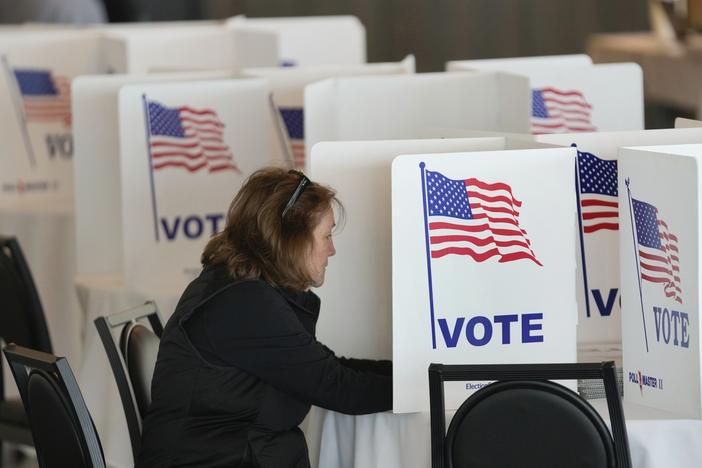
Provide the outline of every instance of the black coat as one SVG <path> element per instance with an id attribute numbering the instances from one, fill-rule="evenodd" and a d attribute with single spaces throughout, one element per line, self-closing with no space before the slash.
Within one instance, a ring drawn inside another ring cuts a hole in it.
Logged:
<path id="1" fill-rule="evenodd" d="M 391 364 L 387 361 L 349 360 L 340 358 L 315 339 L 315 326 L 319 312 L 320 300 L 314 293 L 276 289 L 261 280 L 235 281 L 228 276 L 225 267 L 205 267 L 199 277 L 189 285 L 164 330 L 160 346 L 152 384 L 152 403 L 144 423 L 141 451 L 136 464 L 137 468 L 178 466 L 296 468 L 309 466 L 304 436 L 298 427 L 312 404 L 348 414 L 363 414 L 388 410 L 392 403 Z"/>

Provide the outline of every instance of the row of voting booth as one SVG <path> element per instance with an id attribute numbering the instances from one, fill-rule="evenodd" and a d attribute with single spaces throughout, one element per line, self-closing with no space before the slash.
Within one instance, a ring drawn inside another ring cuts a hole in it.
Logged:
<path id="1" fill-rule="evenodd" d="M 249 174 L 271 163 L 305 170 L 312 179 L 335 188 L 346 212 L 346 224 L 335 236 L 337 255 L 330 261 L 325 285 L 317 290 L 324 304 L 317 331 L 319 339 L 341 355 L 394 360 L 394 412 L 429 411 L 426 370 L 429 363 L 573 362 L 603 356 L 623 362 L 625 399 L 693 418 L 702 418 L 698 304 L 700 223 L 698 158 L 702 155 L 702 124 L 683 120 L 676 129 L 643 131 L 643 77 L 637 64 L 595 64 L 585 55 L 448 62 L 446 72 L 416 74 L 412 56 L 395 63 L 365 64 L 365 32 L 356 18 L 232 19 L 223 22 L 91 27 L 82 30 L 32 27 L 0 32 L 3 159 L 0 163 L 0 203 L 27 206 L 63 201 L 75 206 L 77 274 L 118 276 L 128 291 L 179 291 L 200 271 L 199 256 L 208 238 L 223 227 L 229 202 Z M 450 385 L 445 405 L 452 409 L 483 383 Z"/>

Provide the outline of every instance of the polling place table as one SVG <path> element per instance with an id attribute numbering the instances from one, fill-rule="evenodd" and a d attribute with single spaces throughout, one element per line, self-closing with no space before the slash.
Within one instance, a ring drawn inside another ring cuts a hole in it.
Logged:
<path id="1" fill-rule="evenodd" d="M 70 363 L 77 362 L 80 358 L 84 322 L 82 321 L 73 283 L 75 272 L 75 226 L 73 204 L 67 203 L 10 200 L 0 202 L 0 235 L 17 237 L 30 268 L 41 300 L 46 318 L 54 352 L 68 358 Z"/>
<path id="2" fill-rule="evenodd" d="M 390 467 L 415 468 L 427 468 L 431 467 L 430 422 L 429 413 L 393 414 L 389 412 L 371 415 L 350 416 L 319 409 L 322 421 L 321 448 L 319 458 L 319 467 L 360 468 Z M 697 468 L 702 458 L 702 420 L 681 420 L 668 413 L 639 406 L 624 404 L 633 467 L 639 468 L 656 468 L 660 467 Z M 593 406 L 608 420 L 605 400 L 592 400 Z M 447 412 L 447 425 L 451 416 Z M 505 443 L 505 451 L 510 448 Z"/>

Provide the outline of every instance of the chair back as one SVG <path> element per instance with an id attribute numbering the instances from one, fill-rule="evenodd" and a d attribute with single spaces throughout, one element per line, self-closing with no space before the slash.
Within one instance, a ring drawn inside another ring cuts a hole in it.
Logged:
<path id="1" fill-rule="evenodd" d="M 143 419 L 151 403 L 151 395 L 150 388 L 152 380 L 160 342 L 160 337 L 151 329 L 140 323 L 128 323 L 123 327 L 120 339 L 120 349 L 124 359 L 140 415 Z"/>
<path id="2" fill-rule="evenodd" d="M 11 342 L 48 353 L 52 352 L 51 342 L 43 310 L 33 278 L 17 239 L 13 237 L 0 237 L 0 301 L 3 305 L 3 310 L 0 316 L 0 336 L 7 343 Z"/>
<path id="3" fill-rule="evenodd" d="M 9 343 L 3 350 L 13 372 L 30 424 L 39 463 L 42 468 L 61 468 L 65 467 L 88 468 L 105 468 L 105 463 L 99 438 L 74 376 L 66 359 Z"/>
<path id="4" fill-rule="evenodd" d="M 536 467 L 554 467 L 565 466 L 630 468 L 631 464 L 621 401 L 616 387 L 614 364 L 610 362 L 597 364 L 456 365 L 431 364 L 429 369 L 430 385 L 432 448 L 432 468 L 501 467 L 505 466 Z M 601 417 L 588 402 L 569 389 L 547 379 L 562 380 L 581 378 L 597 378 L 604 379 L 614 439 Z M 472 394 L 457 410 L 446 433 L 443 381 L 479 381 L 497 380 Z"/>
<path id="5" fill-rule="evenodd" d="M 155 304 L 150 301 L 143 305 L 104 317 L 98 317 L 94 322 L 104 347 L 118 388 L 128 427 L 133 454 L 136 460 L 140 448 L 142 423 L 151 401 L 151 384 L 163 327 Z M 118 346 L 113 336 L 113 330 L 120 329 Z M 151 328 L 146 327 L 143 320 L 147 320 Z"/>

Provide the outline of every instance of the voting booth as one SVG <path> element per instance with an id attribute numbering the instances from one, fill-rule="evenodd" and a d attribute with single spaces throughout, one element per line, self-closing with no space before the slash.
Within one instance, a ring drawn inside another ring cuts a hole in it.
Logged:
<path id="1" fill-rule="evenodd" d="M 345 141 L 379 139 L 399 139 L 416 138 L 423 129 L 435 127 L 453 127 L 523 133 L 529 131 L 529 91 L 527 78 L 500 73 L 453 74 L 439 73 L 429 73 L 409 76 L 371 77 L 357 77 L 325 80 L 305 87 L 305 126 L 307 151 L 318 141 Z"/>
<path id="2" fill-rule="evenodd" d="M 487 70 L 501 70 L 516 73 L 528 73 L 546 68 L 562 68 L 571 67 L 576 68 L 593 66 L 592 58 L 585 54 L 570 54 L 566 55 L 555 55 L 488 59 L 462 60 L 448 61 L 446 64 L 446 71 Z"/>
<path id="3" fill-rule="evenodd" d="M 317 323 L 317 337 L 341 355 L 373 359 L 392 359 L 392 324 L 391 197 L 391 162 L 397 155 L 404 154 L 437 152 L 446 153 L 472 151 L 493 151 L 539 147 L 536 143 L 501 137 L 487 138 L 461 138 L 343 142 L 324 142 L 316 145 L 312 148 L 310 177 L 315 181 L 333 188 L 344 207 L 344 221 L 334 233 L 335 255 L 330 259 L 324 285 L 316 290 L 323 304 L 323 311 Z"/>
<path id="4" fill-rule="evenodd" d="M 200 272 L 200 256 L 208 239 L 223 228 L 228 205 L 247 176 L 260 167 L 272 164 L 271 115 L 268 97 L 269 91 L 263 79 L 239 80 L 124 86 L 119 94 L 120 159 L 125 285 L 133 289 L 182 288 Z"/>
<path id="5" fill-rule="evenodd" d="M 244 26 L 228 28 L 213 25 L 193 27 L 121 28 L 103 31 L 103 53 L 106 64 L 113 73 L 143 73 L 169 71 L 185 71 L 215 69 L 225 69 L 237 71 L 247 67 L 264 66 L 274 66 L 278 60 L 278 47 L 276 35 L 272 32 Z"/>
<path id="6" fill-rule="evenodd" d="M 620 250 L 624 360 L 624 397 L 626 401 L 669 411 L 681 417 L 698 419 L 702 417 L 702 396 L 700 386 L 699 254 L 700 250 L 700 201 L 699 186 L 702 145 L 633 147 L 619 149 L 619 195 L 621 223 Z"/>
<path id="7" fill-rule="evenodd" d="M 120 174 L 120 151 L 118 97 L 119 89 L 127 84 L 221 79 L 231 76 L 230 72 L 215 72 L 82 76 L 75 79 L 72 84 L 73 131 L 74 138 L 75 208 L 77 271 L 78 275 L 91 274 L 123 274 L 121 187 Z M 112 246 L 105 250 L 104 245 Z"/>
<path id="8" fill-rule="evenodd" d="M 428 411 L 430 403 L 425 371 L 430 363 L 460 364 L 574 362 L 576 358 L 575 247 L 573 242 L 575 221 L 573 177 L 575 150 L 571 148 L 398 156 L 392 166 L 393 378 L 393 412 Z M 484 386 L 485 382 L 461 382 L 446 386 L 446 408 L 455 409 L 474 391 Z"/>
<path id="9" fill-rule="evenodd" d="M 534 137 L 540 142 L 565 146 L 576 145 L 578 151 L 577 155 L 576 202 L 578 213 L 577 236 L 575 242 L 578 247 L 578 306 L 579 312 L 578 335 L 579 359 L 583 361 L 606 359 L 621 360 L 621 298 L 619 280 L 619 240 L 621 232 L 621 209 L 618 184 L 619 176 L 617 157 L 618 149 L 625 146 L 693 143 L 702 142 L 702 129 L 666 129 L 641 131 L 546 135 Z"/>
<path id="10" fill-rule="evenodd" d="M 280 131 L 289 149 L 289 157 L 292 166 L 298 169 L 304 169 L 305 165 L 304 98 L 304 89 L 306 85 L 329 78 L 346 76 L 369 75 L 387 75 L 412 74 L 415 70 L 414 56 L 408 56 L 403 61 L 395 63 L 381 63 L 350 65 L 310 66 L 296 67 L 254 68 L 243 70 L 242 75 L 252 77 L 261 77 L 266 79 L 271 89 L 273 102 L 280 112 Z"/>
<path id="11" fill-rule="evenodd" d="M 0 107 L 3 111 L 1 116 L 0 135 L 5 156 L 0 163 L 0 199 L 24 199 L 65 201 L 70 202 L 73 197 L 73 149 L 71 99 L 71 81 L 76 75 L 101 73 L 105 71 L 100 55 L 99 38 L 94 33 L 70 31 L 37 31 L 3 35 L 0 44 Z"/>
<path id="12" fill-rule="evenodd" d="M 567 55 L 508 59 L 497 59 L 451 62 L 446 63 L 448 71 L 472 70 L 499 70 L 527 76 L 531 82 L 532 110 L 532 134 L 630 130 L 643 130 L 643 77 L 641 69 L 637 64 L 630 63 L 593 65 L 588 55 Z"/>
<path id="13" fill-rule="evenodd" d="M 352 65 L 366 63 L 366 33 L 363 24 L 354 16 L 285 17 L 275 18 L 249 18 L 242 15 L 228 19 L 226 23 L 229 27 L 252 26 L 273 32 L 277 35 L 280 54 L 279 66 Z"/>

